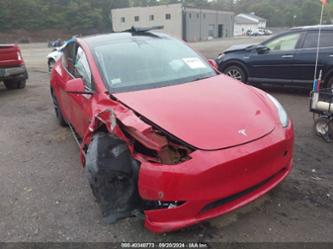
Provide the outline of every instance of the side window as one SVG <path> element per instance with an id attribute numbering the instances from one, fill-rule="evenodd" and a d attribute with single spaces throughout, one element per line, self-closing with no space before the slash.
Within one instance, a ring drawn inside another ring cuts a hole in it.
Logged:
<path id="1" fill-rule="evenodd" d="M 92 89 L 92 79 L 91 72 L 88 61 L 84 52 L 81 47 L 78 47 L 78 48 L 75 59 L 75 66 L 74 64 L 75 71 L 74 76 L 77 78 L 82 78 L 85 84 L 88 89 Z"/>
<path id="2" fill-rule="evenodd" d="M 63 50 L 62 62 L 63 66 L 67 69 L 70 74 L 74 75 L 74 61 L 75 47 L 75 43 L 73 42 L 69 43 L 68 43 L 66 47 Z"/>
<path id="3" fill-rule="evenodd" d="M 320 46 L 323 47 L 333 47 L 333 33 L 332 31 L 330 32 L 323 32 L 321 38 Z"/>
<path id="4" fill-rule="evenodd" d="M 300 37 L 300 33 L 293 33 L 295 34 L 290 34 L 279 37 L 265 44 L 271 51 L 287 51 L 294 50 Z"/>
<path id="5" fill-rule="evenodd" d="M 316 48 L 318 43 L 318 31 L 313 31 L 315 32 L 311 32 L 307 33 L 306 37 L 304 41 L 303 48 Z M 333 32 L 323 31 L 322 30 L 320 42 L 320 47 L 324 48 L 325 47 L 333 47 Z"/>

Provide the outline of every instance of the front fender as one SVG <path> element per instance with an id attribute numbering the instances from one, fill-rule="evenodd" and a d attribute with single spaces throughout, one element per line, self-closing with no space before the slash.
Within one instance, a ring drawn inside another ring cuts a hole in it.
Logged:
<path id="1" fill-rule="evenodd" d="M 116 136 L 120 139 L 126 142 L 134 157 L 134 153 L 133 144 L 129 140 L 129 139 L 124 133 L 123 129 L 125 129 L 128 134 L 143 145 L 152 150 L 161 151 L 168 143 L 166 138 L 155 133 L 153 127 L 140 119 L 133 111 L 126 108 L 122 106 L 116 106 L 113 108 L 105 108 L 102 112 L 97 107 L 96 111 L 87 131 L 82 140 L 81 146 L 81 152 L 80 156 L 82 164 L 84 165 L 85 155 L 87 148 L 91 141 L 93 135 L 103 127 L 108 133 Z"/>

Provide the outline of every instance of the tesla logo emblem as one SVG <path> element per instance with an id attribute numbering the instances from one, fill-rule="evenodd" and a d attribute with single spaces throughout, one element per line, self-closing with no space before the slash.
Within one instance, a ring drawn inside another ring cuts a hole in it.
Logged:
<path id="1" fill-rule="evenodd" d="M 240 130 L 238 132 L 240 135 L 247 136 L 246 130 L 244 129 Z"/>

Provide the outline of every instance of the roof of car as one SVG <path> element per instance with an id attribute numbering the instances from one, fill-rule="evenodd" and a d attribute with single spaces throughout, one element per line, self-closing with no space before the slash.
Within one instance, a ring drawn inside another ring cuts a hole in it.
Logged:
<path id="1" fill-rule="evenodd" d="M 100 44 L 106 42 L 121 40 L 129 40 L 133 38 L 134 37 L 146 37 L 165 38 L 169 38 L 171 37 L 166 34 L 161 32 L 150 31 L 146 32 L 131 32 L 127 31 L 129 32 L 118 32 L 106 34 L 95 35 L 79 38 L 81 39 L 88 43 L 89 45 L 93 47 L 98 44 Z"/>
<path id="2" fill-rule="evenodd" d="M 320 26 L 322 30 L 332 30 L 333 32 L 333 25 L 313 25 L 315 26 L 311 26 L 295 27 L 290 30 L 296 31 L 301 30 L 319 30 L 319 28 Z"/>

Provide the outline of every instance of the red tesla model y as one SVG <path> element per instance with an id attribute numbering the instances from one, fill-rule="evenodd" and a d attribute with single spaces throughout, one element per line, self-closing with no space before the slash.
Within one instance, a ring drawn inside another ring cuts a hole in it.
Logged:
<path id="1" fill-rule="evenodd" d="M 70 127 L 80 147 L 81 159 L 94 195 L 100 205 L 104 218 L 111 223 L 123 218 L 136 215 L 145 218 L 145 227 L 154 232 L 166 232 L 179 229 L 224 214 L 240 207 L 263 195 L 280 183 L 289 173 L 292 166 L 294 133 L 292 124 L 281 104 L 273 97 L 265 92 L 221 74 L 216 68 L 184 43 L 165 34 L 147 29 L 133 28 L 124 32 L 73 39 L 64 49 L 62 57 L 56 62 L 51 74 L 51 93 L 57 118 L 61 125 Z"/>

